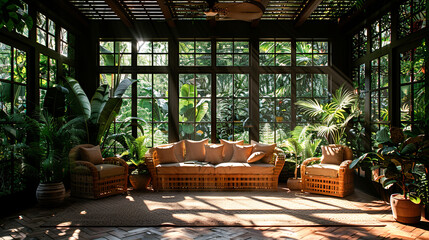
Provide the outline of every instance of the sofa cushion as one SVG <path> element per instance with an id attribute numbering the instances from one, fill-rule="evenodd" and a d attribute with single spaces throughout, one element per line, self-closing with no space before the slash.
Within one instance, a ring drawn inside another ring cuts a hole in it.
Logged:
<path id="1" fill-rule="evenodd" d="M 256 152 L 253 152 L 249 157 L 247 160 L 248 163 L 253 163 L 258 161 L 264 157 L 265 155 L 265 153 L 260 151 Z"/>
<path id="2" fill-rule="evenodd" d="M 185 161 L 199 161 L 203 162 L 205 159 L 205 149 L 204 145 L 207 144 L 208 144 L 208 139 L 204 139 L 200 141 L 186 140 L 185 141 L 186 153 L 185 157 Z"/>
<path id="3" fill-rule="evenodd" d="M 155 149 L 158 159 L 160 163 L 174 163 L 179 162 L 176 157 L 174 150 L 175 146 L 176 145 L 171 145 L 161 146 L 155 147 Z"/>
<path id="4" fill-rule="evenodd" d="M 261 160 L 262 163 L 271 163 L 273 158 L 274 151 L 276 147 L 276 144 L 263 144 L 252 140 L 251 143 L 254 147 L 252 152 L 256 152 L 261 151 L 265 153 L 265 155 Z"/>
<path id="5" fill-rule="evenodd" d="M 185 144 L 184 140 L 181 140 L 181 141 L 173 143 L 171 144 L 174 145 L 174 151 L 176 158 L 179 162 L 184 162 L 184 156 Z"/>
<path id="6" fill-rule="evenodd" d="M 322 152 L 321 163 L 324 164 L 333 164 L 340 165 L 343 160 L 343 149 L 341 145 L 330 145 L 326 146 L 321 146 Z"/>
<path id="7" fill-rule="evenodd" d="M 87 161 L 92 163 L 95 165 L 104 163 L 103 162 L 103 160 L 101 152 L 100 147 L 98 144 L 97 146 L 91 147 L 81 147 L 79 148 L 81 157 L 83 161 Z"/>
<path id="8" fill-rule="evenodd" d="M 319 176 L 330 177 L 334 177 L 332 178 L 338 177 L 338 173 L 340 166 L 335 164 L 315 164 L 306 167 L 306 174 L 308 175 Z"/>
<path id="9" fill-rule="evenodd" d="M 164 164 L 160 164 L 156 166 L 156 170 L 158 175 L 162 175 L 187 174 L 195 175 L 200 174 L 214 174 L 214 165 L 210 164 L 211 163 L 202 162 L 194 161 L 196 162 L 189 161 L 191 162 L 170 163 Z"/>
<path id="10" fill-rule="evenodd" d="M 220 143 L 224 145 L 224 162 L 229 162 L 231 159 L 233 155 L 234 151 L 233 146 L 236 145 L 243 145 L 244 141 L 243 140 L 237 141 L 229 141 L 221 139 L 220 142 Z"/>
<path id="11" fill-rule="evenodd" d="M 263 164 L 265 163 L 257 164 L 242 163 L 234 162 L 227 162 L 225 163 L 221 163 L 215 166 L 215 173 L 218 174 L 251 174 L 260 175 L 273 174 L 275 166 L 271 164 Z"/>
<path id="12" fill-rule="evenodd" d="M 98 174 L 100 179 L 121 175 L 124 175 L 124 168 L 125 167 L 112 164 L 99 164 L 94 166 L 97 168 Z"/>
<path id="13" fill-rule="evenodd" d="M 233 155 L 230 161 L 231 162 L 236 162 L 247 163 L 247 159 L 248 159 L 252 152 L 253 146 L 251 145 L 242 146 L 240 145 L 234 145 L 233 147 L 234 151 Z"/>
<path id="14" fill-rule="evenodd" d="M 205 147 L 206 154 L 205 158 L 205 162 L 208 162 L 214 164 L 218 164 L 223 162 L 223 152 L 224 146 L 223 144 L 217 145 L 219 144 L 214 144 L 210 145 L 206 144 Z"/>

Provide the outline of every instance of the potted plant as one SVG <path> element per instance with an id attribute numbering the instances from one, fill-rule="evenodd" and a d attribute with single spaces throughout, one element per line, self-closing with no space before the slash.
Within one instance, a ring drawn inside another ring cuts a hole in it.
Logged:
<path id="1" fill-rule="evenodd" d="M 291 133 L 292 137 L 287 139 L 281 146 L 285 148 L 287 153 L 291 156 L 290 158 L 295 164 L 294 174 L 294 178 L 287 180 L 287 187 L 291 190 L 301 190 L 301 178 L 298 178 L 298 169 L 302 162 L 306 159 L 314 156 L 318 147 L 322 140 L 320 139 L 312 140 L 313 136 L 309 131 L 310 126 L 297 126 Z"/>
<path id="2" fill-rule="evenodd" d="M 135 139 L 125 138 L 128 148 L 129 149 L 122 154 L 122 158 L 128 158 L 131 163 L 130 165 L 134 165 L 134 168 L 129 176 L 130 182 L 133 187 L 133 189 L 138 190 L 146 190 L 150 182 L 151 178 L 149 172 L 145 163 L 145 154 L 148 150 L 145 144 L 145 138 L 146 137 L 142 136 Z M 133 169 L 133 167 L 129 168 Z"/>
<path id="3" fill-rule="evenodd" d="M 80 125 L 83 121 L 78 117 L 67 121 L 64 114 L 65 110 L 65 94 L 67 94 L 67 89 L 58 86 L 48 89 L 44 103 L 45 103 L 40 115 L 40 149 L 41 155 L 40 178 L 40 182 L 36 192 L 36 197 L 41 205 L 46 206 L 58 205 L 64 200 L 65 194 L 65 188 L 63 182 L 64 175 L 68 172 L 68 153 L 72 146 L 78 145 L 85 132 Z"/>
<path id="4" fill-rule="evenodd" d="M 418 223 L 420 219 L 422 207 L 421 201 L 425 193 L 420 190 L 423 185 L 428 183 L 424 179 L 424 171 L 419 170 L 419 162 L 425 157 L 423 155 L 428 147 L 428 140 L 425 141 L 423 135 L 406 138 L 402 129 L 395 127 L 383 128 L 377 132 L 376 140 L 379 144 L 377 152 L 366 153 L 352 162 L 350 168 L 361 166 L 370 166 L 373 172 L 374 180 L 376 181 L 380 180 L 384 188 L 388 189 L 395 185 L 400 187 L 402 193 L 398 193 L 392 194 L 390 200 L 393 216 L 398 222 L 407 223 Z"/>

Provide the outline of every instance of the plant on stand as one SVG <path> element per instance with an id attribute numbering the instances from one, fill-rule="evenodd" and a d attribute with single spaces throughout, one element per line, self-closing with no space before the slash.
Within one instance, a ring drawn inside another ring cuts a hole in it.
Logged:
<path id="1" fill-rule="evenodd" d="M 402 129 L 395 127 L 389 128 L 383 128 L 377 132 L 376 140 L 379 144 L 379 149 L 375 152 L 366 153 L 352 162 L 350 168 L 361 166 L 370 165 L 373 172 L 374 180 L 376 181 L 380 180 L 384 188 L 389 189 L 395 184 L 401 189 L 402 193 L 398 193 L 392 194 L 390 200 L 393 216 L 398 222 L 409 223 L 418 223 L 420 219 L 422 207 L 421 201 L 427 195 L 423 188 L 428 186 L 424 171 L 422 171 L 419 162 L 427 159 L 427 153 L 429 146 L 429 140 L 425 140 L 423 135 L 406 138 Z"/>
<path id="2" fill-rule="evenodd" d="M 313 136 L 309 131 L 310 126 L 297 126 L 291 133 L 292 137 L 287 139 L 281 146 L 285 148 L 287 153 L 289 153 L 291 157 L 290 159 L 295 163 L 294 176 L 293 180 L 288 178 L 287 185 L 290 190 L 301 190 L 301 180 L 298 176 L 298 169 L 302 162 L 302 161 L 315 155 L 316 151 L 322 140 L 320 139 L 312 140 Z"/>

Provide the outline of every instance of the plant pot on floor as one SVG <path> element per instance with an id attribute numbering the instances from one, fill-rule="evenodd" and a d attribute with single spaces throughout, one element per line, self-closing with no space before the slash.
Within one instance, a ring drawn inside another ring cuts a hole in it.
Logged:
<path id="1" fill-rule="evenodd" d="M 411 224 L 419 223 L 421 218 L 422 204 L 415 204 L 408 199 L 405 199 L 403 195 L 398 193 L 391 195 L 390 202 L 393 216 L 395 220 L 402 223 Z"/>
<path id="2" fill-rule="evenodd" d="M 57 206 L 64 202 L 65 194 L 65 188 L 62 182 L 58 182 L 60 183 L 40 183 L 37 188 L 36 192 L 36 196 L 37 200 L 41 206 L 51 207 L 52 206 Z"/>
<path id="3" fill-rule="evenodd" d="M 131 185 L 132 185 L 134 190 L 146 190 L 148 187 L 151 179 L 150 175 L 143 174 L 145 175 L 139 174 L 131 174 L 129 177 Z"/>
<path id="4" fill-rule="evenodd" d="M 287 188 L 289 188 L 289 190 L 301 190 L 302 188 L 302 179 L 300 178 L 291 178 L 287 180 Z"/>

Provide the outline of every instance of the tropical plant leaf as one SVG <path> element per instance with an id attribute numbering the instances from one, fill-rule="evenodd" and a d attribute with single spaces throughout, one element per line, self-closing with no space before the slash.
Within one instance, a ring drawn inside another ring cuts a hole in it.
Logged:
<path id="1" fill-rule="evenodd" d="M 386 189 L 388 189 L 394 185 L 394 183 L 397 183 L 397 180 L 393 179 L 389 179 L 384 177 L 384 178 L 381 179 L 382 186 Z"/>
<path id="2" fill-rule="evenodd" d="M 402 155 L 406 155 L 414 153 L 417 151 L 417 147 L 416 144 L 412 143 L 411 143 L 409 144 L 408 144 L 404 147 L 400 153 Z"/>
<path id="3" fill-rule="evenodd" d="M 134 79 L 130 79 L 126 78 L 127 79 L 122 80 L 118 85 L 115 90 L 114 94 L 113 95 L 114 98 L 121 98 L 122 96 L 128 88 L 129 87 L 134 83 L 138 81 Z"/>
<path id="4" fill-rule="evenodd" d="M 96 139 L 96 141 L 98 144 L 100 143 L 102 138 L 106 132 L 110 127 L 111 123 L 115 120 L 115 118 L 119 112 L 120 109 L 122 104 L 122 99 L 120 98 L 110 98 L 103 109 L 100 115 L 98 123 L 98 131 Z"/>
<path id="5" fill-rule="evenodd" d="M 65 99 L 66 95 L 70 92 L 69 91 L 68 89 L 58 85 L 57 86 L 49 88 L 47 90 L 44 100 L 43 109 L 53 116 L 56 117 L 61 117 L 65 115 L 65 106 L 66 108 Z"/>
<path id="6" fill-rule="evenodd" d="M 390 132 L 388 128 L 385 127 L 378 131 L 377 130 L 376 136 L 376 140 L 377 142 L 382 144 L 391 143 L 390 134 Z"/>
<path id="7" fill-rule="evenodd" d="M 68 98 L 71 111 L 73 115 L 82 115 L 86 118 L 84 119 L 89 119 L 91 114 L 91 107 L 90 102 L 87 96 L 81 87 L 78 81 L 70 77 L 65 77 L 63 83 L 65 88 L 66 87 L 69 91 Z"/>
<path id="8" fill-rule="evenodd" d="M 207 101 L 207 99 L 202 99 L 204 100 L 200 100 L 196 107 L 196 113 L 195 120 L 196 122 L 200 122 L 204 117 L 208 111 L 209 107 L 209 105 Z"/>
<path id="9" fill-rule="evenodd" d="M 98 122 L 101 113 L 109 98 L 109 86 L 106 84 L 101 84 L 96 90 L 91 100 L 91 114 L 90 121 L 94 123 Z"/>

